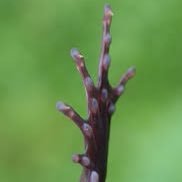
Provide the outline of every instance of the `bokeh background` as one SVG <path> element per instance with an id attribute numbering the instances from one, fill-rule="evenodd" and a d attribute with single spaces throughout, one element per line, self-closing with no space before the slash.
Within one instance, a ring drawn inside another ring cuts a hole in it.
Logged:
<path id="1" fill-rule="evenodd" d="M 102 29 L 101 20 L 102 20 L 104 0 L 0 0 L 0 182 L 70 182 L 79 181 L 81 169 L 79 165 L 71 164 L 71 154 L 83 152 L 83 142 L 81 134 L 74 124 L 57 111 L 55 107 L 56 101 L 61 100 L 71 104 L 82 116 L 86 118 L 86 108 L 85 95 L 81 79 L 69 54 L 71 47 L 78 47 L 85 56 L 88 68 L 95 82 L 97 77 L 97 69 Z M 112 64 L 110 70 L 110 80 L 112 84 L 116 84 L 123 72 L 131 65 L 135 65 L 137 69 L 137 76 L 128 83 L 125 93 L 117 104 L 117 109 L 112 120 L 109 155 L 107 182 L 182 182 L 182 176 L 182 58 L 182 14 L 181 10 L 182 0 L 110 0 L 114 14 L 111 32 L 113 37 L 111 49 Z"/>

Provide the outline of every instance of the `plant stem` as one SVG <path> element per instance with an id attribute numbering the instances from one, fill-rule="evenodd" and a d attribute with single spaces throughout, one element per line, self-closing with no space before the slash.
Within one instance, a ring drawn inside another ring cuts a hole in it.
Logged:
<path id="1" fill-rule="evenodd" d="M 99 64 L 98 82 L 97 86 L 95 86 L 87 70 L 84 59 L 83 55 L 75 48 L 71 49 L 71 55 L 76 64 L 76 66 L 82 77 L 86 92 L 88 107 L 88 117 L 85 121 L 72 107 L 62 102 L 58 102 L 57 105 L 58 110 L 74 121 L 81 131 L 83 135 L 85 144 L 85 150 L 84 154 L 77 154 L 73 155 L 72 160 L 77 163 L 82 164 L 83 170 L 81 177 L 80 182 L 105 182 L 107 170 L 107 166 L 108 150 L 109 143 L 110 125 L 111 117 L 115 110 L 115 104 L 118 99 L 123 92 L 127 81 L 135 75 L 135 69 L 131 68 L 124 74 L 119 83 L 116 87 L 112 87 L 109 82 L 108 77 L 108 72 L 110 64 L 111 59 L 109 55 L 109 49 L 111 42 L 110 28 L 113 14 L 111 9 L 109 5 L 105 5 L 104 9 L 103 24 L 103 34 L 100 59 Z"/>

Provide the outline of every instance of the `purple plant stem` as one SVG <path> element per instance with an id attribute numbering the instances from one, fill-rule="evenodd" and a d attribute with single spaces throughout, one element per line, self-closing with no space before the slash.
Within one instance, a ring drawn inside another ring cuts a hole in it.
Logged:
<path id="1" fill-rule="evenodd" d="M 110 123 L 111 117 L 115 110 L 115 104 L 118 99 L 123 92 L 127 81 L 135 75 L 135 70 L 133 67 L 128 69 L 126 73 L 122 77 L 118 85 L 113 88 L 110 84 L 108 78 L 108 71 L 110 64 L 111 59 L 109 55 L 109 49 L 111 42 L 110 28 L 113 14 L 110 6 L 106 4 L 104 8 L 103 25 L 103 33 L 101 51 L 99 66 L 98 81 L 97 87 L 95 86 L 87 70 L 84 59 L 83 55 L 75 48 L 71 49 L 71 55 L 76 64 L 76 66 L 82 77 L 86 92 L 88 107 L 88 119 L 84 119 L 70 106 L 61 102 L 57 102 L 57 109 L 72 120 L 78 126 L 82 133 L 84 138 L 85 144 L 85 152 L 82 154 L 76 154 L 72 156 L 73 162 L 81 164 L 83 168 L 83 171 L 81 177 L 80 182 L 105 182 L 107 170 L 107 165 L 108 151 L 110 128 Z"/>

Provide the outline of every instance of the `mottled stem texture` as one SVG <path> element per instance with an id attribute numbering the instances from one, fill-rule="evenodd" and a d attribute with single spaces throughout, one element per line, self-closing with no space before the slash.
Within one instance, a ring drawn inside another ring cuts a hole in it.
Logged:
<path id="1" fill-rule="evenodd" d="M 72 156 L 73 162 L 78 163 L 83 167 L 83 171 L 81 177 L 80 182 L 105 182 L 106 178 L 107 169 L 108 147 L 109 142 L 110 126 L 111 117 L 115 110 L 115 104 L 118 99 L 124 92 L 125 86 L 129 79 L 135 75 L 135 69 L 132 67 L 130 68 L 124 73 L 116 87 L 112 87 L 109 82 L 108 77 L 108 72 L 111 60 L 109 53 L 109 50 L 111 42 L 110 28 L 113 14 L 110 6 L 105 4 L 104 8 L 103 25 L 103 35 L 102 39 L 100 61 L 99 59 L 98 81 L 97 85 L 95 85 L 86 67 L 84 58 L 82 54 L 75 48 L 71 49 L 71 55 L 82 78 L 84 86 L 86 91 L 86 95 L 88 106 L 88 115 L 87 119 L 82 118 L 72 107 L 62 102 L 57 102 L 57 109 L 73 121 L 78 127 L 83 135 L 84 139 L 85 146 L 85 150 L 83 154 L 76 154 Z"/>

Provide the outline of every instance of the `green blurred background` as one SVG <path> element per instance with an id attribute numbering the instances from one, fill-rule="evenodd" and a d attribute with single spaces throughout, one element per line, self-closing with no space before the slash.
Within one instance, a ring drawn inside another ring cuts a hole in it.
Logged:
<path id="1" fill-rule="evenodd" d="M 81 79 L 69 54 L 70 48 L 78 47 L 85 56 L 87 66 L 96 82 L 97 69 L 102 29 L 101 22 L 105 0 L 0 0 L 0 182 L 73 182 L 79 180 L 81 169 L 79 165 L 71 164 L 71 154 L 83 152 L 83 142 L 81 134 L 74 124 L 57 111 L 55 107 L 56 101 L 62 100 L 72 105 L 82 116 L 86 118 L 86 108 L 85 95 Z M 109 0 L 114 13 L 112 31 L 113 42 L 111 48 L 112 63 L 110 71 L 110 79 L 112 84 L 116 84 L 123 72 L 131 65 L 135 65 L 137 69 L 137 75 L 128 85 L 125 93 L 117 104 L 117 109 L 112 121 L 107 182 L 182 182 L 182 176 L 182 80 L 182 14 L 181 10 L 182 0 Z"/>

